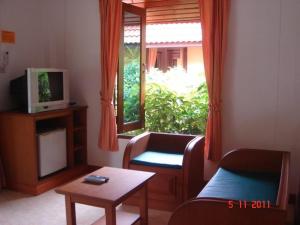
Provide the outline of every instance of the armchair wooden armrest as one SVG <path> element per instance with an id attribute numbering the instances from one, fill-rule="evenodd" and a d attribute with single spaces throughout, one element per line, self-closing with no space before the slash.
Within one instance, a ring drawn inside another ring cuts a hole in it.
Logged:
<path id="1" fill-rule="evenodd" d="M 149 141 L 150 135 L 149 131 L 136 136 L 130 140 L 125 149 L 124 155 L 123 158 L 123 168 L 129 169 L 129 164 L 131 160 L 132 159 L 145 151 Z"/>
<path id="2" fill-rule="evenodd" d="M 204 152 L 205 138 L 203 137 L 198 136 L 191 140 L 185 149 L 184 153 L 183 162 L 183 184 L 184 182 L 183 189 L 183 196 L 184 200 L 187 200 L 191 198 L 196 196 L 199 192 L 200 188 L 204 185 L 204 170 L 203 172 L 204 164 Z"/>

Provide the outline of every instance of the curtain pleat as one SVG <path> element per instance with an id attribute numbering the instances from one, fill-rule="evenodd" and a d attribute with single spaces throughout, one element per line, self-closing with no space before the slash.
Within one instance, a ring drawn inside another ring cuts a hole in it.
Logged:
<path id="1" fill-rule="evenodd" d="M 199 0 L 200 15 L 202 30 L 202 34 L 203 52 L 205 73 L 209 97 L 209 110 L 205 136 L 206 134 L 205 152 L 207 159 L 215 161 L 220 160 L 222 156 L 222 98 L 221 93 L 224 63 L 224 59 L 227 41 L 227 35 L 229 15 L 230 0 Z"/>

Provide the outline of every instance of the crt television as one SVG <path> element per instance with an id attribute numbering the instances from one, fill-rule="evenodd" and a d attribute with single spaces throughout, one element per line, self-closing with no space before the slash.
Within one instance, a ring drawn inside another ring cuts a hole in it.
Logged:
<path id="1" fill-rule="evenodd" d="M 69 102 L 69 79 L 67 70 L 62 69 L 46 68 L 29 68 L 25 70 L 25 74 L 15 79 L 10 81 L 10 91 L 18 106 L 20 108 L 24 110 L 29 113 L 34 113 L 44 111 L 60 109 L 68 107 Z"/>

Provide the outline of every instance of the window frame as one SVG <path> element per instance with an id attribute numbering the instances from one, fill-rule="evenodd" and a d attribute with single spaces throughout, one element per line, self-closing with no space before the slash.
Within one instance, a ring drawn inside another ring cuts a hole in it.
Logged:
<path id="1" fill-rule="evenodd" d="M 144 110 L 145 102 L 145 73 L 146 65 L 145 67 L 146 53 L 146 10 L 129 4 L 123 3 L 122 16 L 123 17 L 122 24 L 120 39 L 119 58 L 119 65 L 117 77 L 117 114 L 116 118 L 117 124 L 117 130 L 118 134 L 130 131 L 139 129 L 144 128 L 145 124 L 145 108 Z M 140 46 L 140 83 L 139 120 L 137 121 L 125 123 L 124 120 L 124 69 L 124 39 L 125 11 L 140 16 L 141 20 L 140 29 L 141 27 Z"/>

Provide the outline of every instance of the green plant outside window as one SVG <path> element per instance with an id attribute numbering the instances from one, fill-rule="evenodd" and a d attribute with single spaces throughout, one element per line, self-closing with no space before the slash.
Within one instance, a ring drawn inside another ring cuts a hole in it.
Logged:
<path id="1" fill-rule="evenodd" d="M 178 68 L 168 70 L 167 74 L 160 71 L 155 71 L 146 75 L 145 117 L 145 129 L 126 133 L 129 134 L 135 134 L 140 133 L 146 130 L 151 131 L 190 134 L 204 134 L 208 111 L 208 95 L 206 81 L 198 82 L 194 82 L 194 78 L 198 81 L 200 76 L 204 77 L 204 75 L 190 76 Z M 139 81 L 136 77 L 140 75 L 135 71 L 139 70 L 139 63 L 132 61 L 132 63 L 125 65 L 125 76 L 126 78 L 124 84 L 126 87 L 124 93 L 124 104 L 125 120 L 129 121 L 133 121 L 138 114 L 139 94 Z"/>

